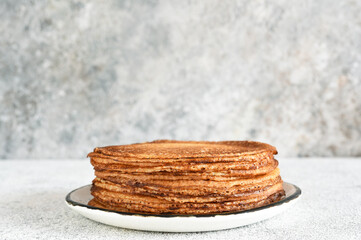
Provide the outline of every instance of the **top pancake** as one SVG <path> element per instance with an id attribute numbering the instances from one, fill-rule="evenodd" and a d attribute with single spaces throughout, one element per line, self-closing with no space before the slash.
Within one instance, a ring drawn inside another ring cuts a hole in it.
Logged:
<path id="1" fill-rule="evenodd" d="M 187 141 L 165 140 L 155 140 L 157 141 L 125 145 L 111 146 L 95 148 L 93 153 L 99 153 L 105 155 L 125 158 L 158 159 L 168 159 L 191 158 L 222 157 L 233 157 L 257 154 L 264 152 L 270 152 L 274 154 L 278 154 L 276 148 L 268 144 L 252 141 L 217 141 L 219 142 L 211 141 Z"/>

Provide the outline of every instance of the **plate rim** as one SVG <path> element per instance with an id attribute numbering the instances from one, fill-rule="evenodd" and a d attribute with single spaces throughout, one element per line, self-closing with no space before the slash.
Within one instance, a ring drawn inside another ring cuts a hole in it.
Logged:
<path id="1" fill-rule="evenodd" d="M 71 199 L 71 194 L 81 189 L 92 185 L 93 184 L 88 184 L 77 188 L 73 190 L 66 195 L 65 200 L 68 205 L 82 207 L 89 209 L 95 210 L 99 210 L 103 212 L 107 212 L 114 213 L 121 215 L 135 216 L 148 217 L 159 217 L 166 218 L 183 217 L 187 218 L 188 217 L 195 217 L 199 218 L 210 217 L 223 216 L 236 215 L 259 211 L 287 203 L 300 197 L 303 191 L 296 185 L 288 182 L 282 182 L 285 184 L 292 185 L 296 189 L 294 193 L 289 196 L 284 198 L 279 201 L 263 206 L 256 208 L 246 210 L 237 212 L 223 213 L 203 215 L 189 214 L 191 215 L 169 214 L 148 214 L 136 213 L 124 212 L 112 210 L 91 206 L 86 204 L 80 203 Z"/>

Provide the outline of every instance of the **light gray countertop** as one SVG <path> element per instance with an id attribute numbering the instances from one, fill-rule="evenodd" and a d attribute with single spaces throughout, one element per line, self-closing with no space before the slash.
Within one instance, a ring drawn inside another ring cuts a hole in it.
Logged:
<path id="1" fill-rule="evenodd" d="M 349 158 L 340 159 L 310 158 L 308 159 L 280 159 L 281 175 L 285 181 L 293 183 L 299 186 L 303 192 L 301 200 L 291 209 L 271 219 L 245 227 L 222 231 L 202 233 L 160 233 L 136 231 L 108 226 L 91 221 L 68 209 L 64 200 L 66 194 L 77 187 L 89 184 L 93 178 L 93 171 L 89 161 L 83 160 L 20 160 L 0 161 L 0 239 L 140 239 L 264 239 L 361 239 L 361 159 Z"/>

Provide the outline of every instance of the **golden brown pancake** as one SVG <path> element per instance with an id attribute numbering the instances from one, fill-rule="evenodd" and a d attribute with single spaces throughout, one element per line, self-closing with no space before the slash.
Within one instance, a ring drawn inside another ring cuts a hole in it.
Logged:
<path id="1" fill-rule="evenodd" d="M 91 193 L 95 198 L 88 203 L 93 206 L 119 211 L 134 213 L 155 214 L 184 214 L 201 215 L 236 212 L 263 206 L 281 199 L 284 195 L 281 178 L 279 174 L 278 163 L 272 156 L 278 152 L 275 147 L 264 143 L 249 141 L 232 141 L 208 142 L 159 140 L 144 143 L 96 148 L 88 155 L 91 159 L 91 163 L 94 167 L 96 177 L 93 181 Z"/>

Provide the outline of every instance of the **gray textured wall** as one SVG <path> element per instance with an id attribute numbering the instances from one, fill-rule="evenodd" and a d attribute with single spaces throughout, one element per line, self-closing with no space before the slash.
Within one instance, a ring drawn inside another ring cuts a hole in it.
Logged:
<path id="1" fill-rule="evenodd" d="M 203 140 L 250 139 L 268 142 L 276 146 L 282 156 L 361 156 L 361 1 L 290 1 L 286 0 L 262 1 L 48 1 L 0 1 L 0 158 L 82 158 L 96 146 L 131 143 L 162 138 Z"/>

